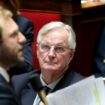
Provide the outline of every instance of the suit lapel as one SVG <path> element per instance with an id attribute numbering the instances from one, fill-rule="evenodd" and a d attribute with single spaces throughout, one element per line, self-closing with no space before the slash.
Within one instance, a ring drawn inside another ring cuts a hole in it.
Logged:
<path id="1" fill-rule="evenodd" d="M 10 98 L 11 100 L 11 97 L 13 101 L 14 100 L 17 105 L 21 105 L 19 100 L 18 99 L 18 98 L 13 89 L 7 81 L 0 75 L 0 85 L 6 89 L 6 91 L 8 91 L 7 95 L 5 95 L 6 98 Z"/>
<path id="2" fill-rule="evenodd" d="M 52 91 L 53 92 L 60 89 L 64 88 L 77 82 L 85 78 L 84 77 L 84 76 L 81 75 L 75 72 L 68 69 L 64 76 L 63 77 Z"/>
<path id="3" fill-rule="evenodd" d="M 73 75 L 73 72 L 70 72 L 68 69 L 67 71 L 63 77 L 55 87 L 52 91 L 53 92 L 60 89 L 64 88 L 70 85 L 71 84 L 71 80 Z"/>
<path id="4" fill-rule="evenodd" d="M 30 76 L 36 71 L 31 71 L 33 72 L 26 73 L 19 75 L 13 77 L 11 81 L 12 81 L 12 84 L 15 90 L 16 94 L 18 94 L 20 96 L 22 89 L 28 84 Z"/>

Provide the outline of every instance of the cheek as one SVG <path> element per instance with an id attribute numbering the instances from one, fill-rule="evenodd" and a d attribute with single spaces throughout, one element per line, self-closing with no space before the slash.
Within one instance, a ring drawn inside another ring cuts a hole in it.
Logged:
<path id="1" fill-rule="evenodd" d="M 40 64 L 41 63 L 43 62 L 45 57 L 45 53 L 41 52 L 38 50 L 37 52 L 37 56 Z"/>
<path id="2" fill-rule="evenodd" d="M 70 61 L 70 57 L 68 56 L 63 56 L 59 59 L 59 63 L 60 61 L 62 66 L 68 65 Z"/>
<path id="3" fill-rule="evenodd" d="M 6 56 L 5 59 L 7 56 L 7 59 L 11 57 L 14 57 L 14 50 L 12 50 L 11 46 L 10 46 L 7 44 L 3 44 L 2 47 L 1 51 L 3 56 L 5 55 Z"/>
<path id="4" fill-rule="evenodd" d="M 7 44 L 6 47 L 13 52 L 16 52 L 17 46 L 14 45 L 16 44 Z"/>
<path id="5" fill-rule="evenodd" d="M 7 39 L 4 41 L 5 46 L 11 47 L 12 48 L 16 48 L 18 44 L 16 43 L 18 43 L 16 39 L 15 38 L 13 39 L 14 38 L 9 39 L 11 38 Z"/>
<path id="6" fill-rule="evenodd" d="M 14 54 L 18 52 L 18 47 L 15 41 L 11 40 L 13 41 L 8 41 L 4 43 L 5 48 L 7 48 L 10 52 Z"/>
<path id="7" fill-rule="evenodd" d="M 7 46 L 4 48 L 7 48 L 9 54 L 15 55 L 17 52 L 15 47 L 13 46 Z"/>

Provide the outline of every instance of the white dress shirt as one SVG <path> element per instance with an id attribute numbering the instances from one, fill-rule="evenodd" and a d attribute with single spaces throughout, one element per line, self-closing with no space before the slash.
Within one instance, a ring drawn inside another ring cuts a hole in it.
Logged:
<path id="1" fill-rule="evenodd" d="M 10 80 L 10 78 L 7 72 L 4 68 L 0 67 L 0 73 L 4 78 L 8 83 Z"/>
<path id="2" fill-rule="evenodd" d="M 42 76 L 43 75 L 40 75 L 40 79 L 43 86 L 47 86 L 48 87 L 52 90 L 54 89 L 57 84 L 61 79 L 62 77 L 48 85 L 43 81 Z M 37 94 L 34 101 L 33 105 L 38 105 L 39 101 L 40 103 L 40 99 L 38 95 L 38 94 Z"/>

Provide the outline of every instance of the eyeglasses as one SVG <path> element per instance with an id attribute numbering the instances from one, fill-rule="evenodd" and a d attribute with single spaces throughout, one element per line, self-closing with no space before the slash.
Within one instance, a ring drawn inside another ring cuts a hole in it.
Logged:
<path id="1" fill-rule="evenodd" d="M 45 52 L 49 52 L 52 47 L 53 47 L 55 53 L 64 53 L 66 51 L 68 51 L 66 50 L 70 48 L 68 47 L 66 47 L 62 45 L 55 45 L 57 46 L 45 44 L 39 43 L 41 44 L 37 44 L 40 46 L 41 51 Z"/>

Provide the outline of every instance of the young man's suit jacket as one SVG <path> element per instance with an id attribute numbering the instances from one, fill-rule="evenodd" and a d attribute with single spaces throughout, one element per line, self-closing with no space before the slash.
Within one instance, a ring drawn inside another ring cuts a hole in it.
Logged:
<path id="1" fill-rule="evenodd" d="M 23 105 L 32 105 L 36 96 L 37 93 L 31 88 L 31 87 L 30 85 L 27 89 L 27 82 L 30 82 L 28 81 L 30 77 L 33 73 L 36 73 L 36 72 L 32 71 L 34 72 L 26 73 L 21 75 L 15 76 L 12 78 L 12 82 L 14 86 L 16 92 L 17 90 L 17 93 L 22 93 L 20 95 Z M 74 83 L 75 83 L 80 80 L 84 78 L 83 76 L 75 72 L 71 71 L 68 70 L 63 77 L 56 86 L 51 92 L 53 92 L 57 90 L 61 89 L 73 84 Z M 39 74 L 41 74 L 39 72 L 41 71 L 37 72 Z M 21 82 L 22 83 L 19 82 L 20 80 Z M 17 86 L 18 84 L 18 88 Z"/>
<path id="2" fill-rule="evenodd" d="M 17 98 L 16 94 L 12 91 L 14 91 L 9 84 L 10 83 L 6 83 L 8 82 L 0 75 L 0 105 L 21 105 L 18 99 Z"/>

